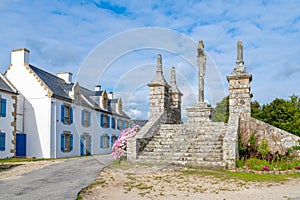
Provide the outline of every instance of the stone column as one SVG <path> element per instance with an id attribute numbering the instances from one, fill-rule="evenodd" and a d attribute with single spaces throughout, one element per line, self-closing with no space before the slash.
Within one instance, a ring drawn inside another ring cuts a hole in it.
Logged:
<path id="1" fill-rule="evenodd" d="M 181 98 L 183 95 L 179 89 L 178 88 L 176 82 L 176 76 L 175 67 L 172 67 L 171 69 L 170 90 L 170 109 L 171 115 L 170 122 L 175 124 L 182 123 L 181 116 Z"/>
<path id="2" fill-rule="evenodd" d="M 223 158 L 229 168 L 234 169 L 235 167 L 236 160 L 238 157 L 238 142 L 239 120 L 248 120 L 251 116 L 251 99 L 252 95 L 250 91 L 250 83 L 252 79 L 252 74 L 247 73 L 246 69 L 244 65 L 243 56 L 243 48 L 242 43 L 240 40 L 237 45 L 237 56 L 236 65 L 233 71 L 227 78 L 229 85 L 229 116 L 228 125 L 227 131 L 223 140 Z"/>
<path id="3" fill-rule="evenodd" d="M 154 78 L 148 85 L 150 88 L 150 95 L 149 93 L 150 99 L 150 115 L 149 120 L 151 120 L 159 116 L 166 111 L 169 107 L 169 90 L 170 86 L 167 83 L 164 77 L 162 67 L 162 58 L 160 54 L 158 54 L 157 59 L 157 65 L 156 74 Z"/>

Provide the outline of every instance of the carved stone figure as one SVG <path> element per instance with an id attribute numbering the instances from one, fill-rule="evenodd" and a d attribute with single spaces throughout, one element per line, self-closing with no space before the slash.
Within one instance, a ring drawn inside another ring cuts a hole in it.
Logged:
<path id="1" fill-rule="evenodd" d="M 199 97 L 198 101 L 200 102 L 204 102 L 204 79 L 206 68 L 206 55 L 204 51 L 204 44 L 202 40 L 200 42 L 199 40 L 198 49 L 197 59 L 198 63 L 198 83 Z"/>

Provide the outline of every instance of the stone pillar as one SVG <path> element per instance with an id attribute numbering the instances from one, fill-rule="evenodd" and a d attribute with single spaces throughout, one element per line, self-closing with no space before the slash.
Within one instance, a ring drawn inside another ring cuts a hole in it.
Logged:
<path id="1" fill-rule="evenodd" d="M 149 93 L 150 99 L 150 115 L 149 120 L 155 119 L 155 118 L 159 116 L 166 111 L 169 107 L 170 94 L 169 93 L 170 86 L 167 83 L 164 77 L 162 67 L 162 59 L 160 54 L 158 54 L 157 60 L 157 64 L 156 75 L 154 78 L 148 85 L 150 88 L 150 95 Z"/>
<path id="2" fill-rule="evenodd" d="M 243 48 L 242 43 L 240 40 L 237 45 L 237 56 L 236 65 L 233 71 L 227 78 L 229 85 L 229 116 L 228 125 L 227 131 L 223 140 L 223 158 L 227 165 L 229 169 L 234 169 L 236 164 L 236 160 L 238 157 L 238 142 L 239 120 L 245 120 L 250 119 L 251 115 L 251 99 L 252 95 L 250 91 L 250 83 L 252 79 L 252 74 L 247 73 L 246 69 L 244 65 L 243 56 Z"/>
<path id="3" fill-rule="evenodd" d="M 171 69 L 170 90 L 170 111 L 172 116 L 171 117 L 170 122 L 177 124 L 178 123 L 182 123 L 181 116 L 181 98 L 183 95 L 179 89 L 178 88 L 176 82 L 176 76 L 175 67 L 172 67 Z"/>
<path id="4" fill-rule="evenodd" d="M 237 47 L 237 56 L 236 65 L 233 72 L 228 76 L 227 75 L 227 79 L 229 83 L 229 116 L 233 116 L 237 115 L 242 117 L 242 119 L 247 119 L 251 117 L 251 99 L 252 95 L 250 91 L 250 83 L 252 80 L 252 75 L 248 73 L 247 73 L 246 69 L 244 65 L 243 56 L 243 48 L 242 43 L 243 42 L 239 41 Z"/>

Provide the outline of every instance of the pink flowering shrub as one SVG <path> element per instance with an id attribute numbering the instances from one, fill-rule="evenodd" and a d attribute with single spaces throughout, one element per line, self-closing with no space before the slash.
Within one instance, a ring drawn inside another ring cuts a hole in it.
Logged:
<path id="1" fill-rule="evenodd" d="M 268 166 L 264 166 L 262 169 L 262 171 L 270 171 L 270 168 Z"/>
<path id="2" fill-rule="evenodd" d="M 134 126 L 136 127 L 124 129 L 122 133 L 121 132 L 118 138 L 114 143 L 112 149 L 112 155 L 114 159 L 119 159 L 123 157 L 126 157 L 127 153 L 127 140 L 130 138 L 134 137 L 140 129 L 139 126 Z"/>
<path id="3" fill-rule="evenodd" d="M 296 166 L 295 169 L 300 170 L 300 166 Z"/>

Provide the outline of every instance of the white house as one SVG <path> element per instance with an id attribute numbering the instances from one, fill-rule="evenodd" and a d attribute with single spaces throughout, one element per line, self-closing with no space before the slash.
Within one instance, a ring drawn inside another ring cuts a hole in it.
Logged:
<path id="1" fill-rule="evenodd" d="M 122 109 L 122 103 L 121 99 L 113 99 L 113 94 L 102 90 L 100 86 L 96 86 L 94 90 L 90 90 L 79 85 L 79 82 L 72 83 L 72 74 L 68 72 L 59 73 L 55 75 L 49 73 L 29 64 L 29 50 L 23 49 L 12 50 L 11 59 L 11 64 L 7 70 L 5 75 L 17 89 L 19 93 L 18 104 L 22 104 L 18 110 L 18 120 L 24 123 L 18 123 L 17 128 L 18 132 L 26 133 L 26 155 L 41 158 L 54 158 L 84 155 L 110 153 L 113 142 L 124 128 L 129 127 L 129 118 Z"/>
<path id="2" fill-rule="evenodd" d="M 16 150 L 16 110 L 17 92 L 16 90 L 10 82 L 0 73 L 0 158 L 14 157 Z"/>

